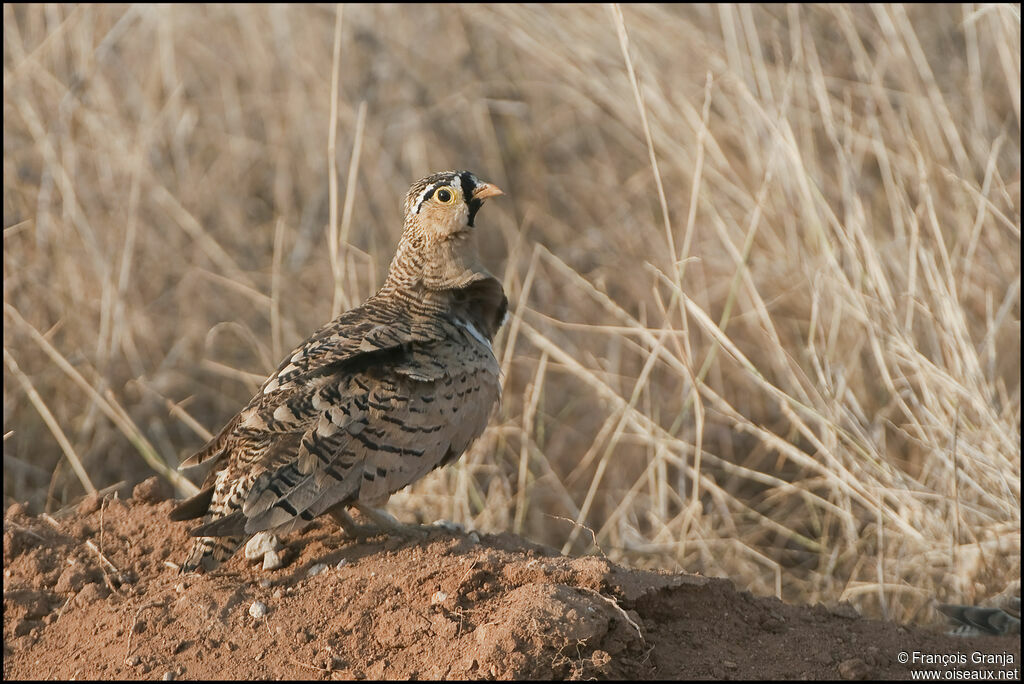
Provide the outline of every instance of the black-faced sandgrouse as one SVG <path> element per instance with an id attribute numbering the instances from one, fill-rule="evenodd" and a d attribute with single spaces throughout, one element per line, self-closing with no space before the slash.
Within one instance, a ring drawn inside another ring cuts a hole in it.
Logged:
<path id="1" fill-rule="evenodd" d="M 197 538 L 180 570 L 214 569 L 257 532 L 281 534 L 300 529 L 326 512 L 347 528 L 352 521 L 345 508 L 356 505 L 366 514 L 385 503 L 391 495 L 436 468 L 456 460 L 483 431 L 500 394 L 499 368 L 492 351 L 492 340 L 506 317 L 507 301 L 501 283 L 480 264 L 473 238 L 474 220 L 485 199 L 502 194 L 501 190 L 464 170 L 431 174 L 412 185 L 405 200 L 404 231 L 382 288 L 367 301 L 325 325 L 290 353 L 247 405 L 208 444 L 181 465 L 184 469 L 213 459 L 215 465 L 198 494 L 180 504 L 171 514 L 171 520 L 202 518 L 204 523 L 190 533 Z"/>

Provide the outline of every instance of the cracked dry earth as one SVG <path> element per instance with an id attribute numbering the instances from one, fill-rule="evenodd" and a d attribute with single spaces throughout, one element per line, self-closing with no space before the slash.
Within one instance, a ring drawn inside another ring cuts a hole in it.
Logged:
<path id="1" fill-rule="evenodd" d="M 314 523 L 305 533 L 288 537 L 284 568 L 267 573 L 238 554 L 215 574 L 180 576 L 166 561 L 179 561 L 187 547 L 186 526 L 167 522 L 172 505 L 153 478 L 137 486 L 128 499 L 90 497 L 63 516 L 30 516 L 20 503 L 6 509 L 4 524 L 4 678 L 290 679 L 415 678 L 637 678 L 641 679 L 744 678 L 824 679 L 909 678 L 910 670 L 895 659 L 900 650 L 932 653 L 1011 652 L 1019 664 L 1019 639 L 968 639 L 861 618 L 850 608 L 800 607 L 739 592 L 727 580 L 627 569 L 597 557 L 568 558 L 510 535 L 477 535 L 439 529 L 424 540 L 378 538 L 360 542 L 347 539 L 328 521 Z"/>

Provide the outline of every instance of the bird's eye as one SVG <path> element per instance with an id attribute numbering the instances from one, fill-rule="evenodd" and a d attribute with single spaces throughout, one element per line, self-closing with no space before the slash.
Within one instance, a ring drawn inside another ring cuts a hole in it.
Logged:
<path id="1" fill-rule="evenodd" d="M 443 204 L 450 204 L 455 200 L 455 195 L 453 191 L 447 188 L 441 188 L 436 192 L 435 196 L 438 201 Z"/>

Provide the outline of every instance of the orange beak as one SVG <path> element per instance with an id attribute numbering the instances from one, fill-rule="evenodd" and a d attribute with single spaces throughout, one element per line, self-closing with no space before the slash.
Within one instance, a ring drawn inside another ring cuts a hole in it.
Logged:
<path id="1" fill-rule="evenodd" d="M 495 185 L 488 183 L 484 183 L 477 186 L 472 195 L 472 200 L 483 200 L 492 197 L 503 195 L 503 191 Z"/>

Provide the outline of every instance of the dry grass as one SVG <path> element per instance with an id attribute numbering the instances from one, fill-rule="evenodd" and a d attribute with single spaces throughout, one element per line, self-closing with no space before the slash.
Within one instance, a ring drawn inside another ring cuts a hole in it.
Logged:
<path id="1" fill-rule="evenodd" d="M 515 312 L 497 347 L 506 377 L 503 405 L 487 433 L 462 460 L 393 498 L 392 509 L 408 517 L 446 517 L 486 531 L 511 530 L 576 553 L 600 550 L 619 561 L 730 577 L 740 586 L 802 602 L 849 600 L 868 613 L 903 620 L 928 619 L 931 599 L 971 601 L 996 592 L 1020 573 L 1020 21 L 1016 6 L 845 7 L 509 6 L 190 7 L 4 6 L 4 347 L 4 495 L 51 509 L 92 487 L 172 469 L 244 403 L 284 352 L 332 315 L 361 301 L 380 283 L 400 230 L 400 200 L 411 180 L 436 169 L 470 167 L 509 195 L 485 208 L 480 239 L 485 258 L 503 275 Z"/>

